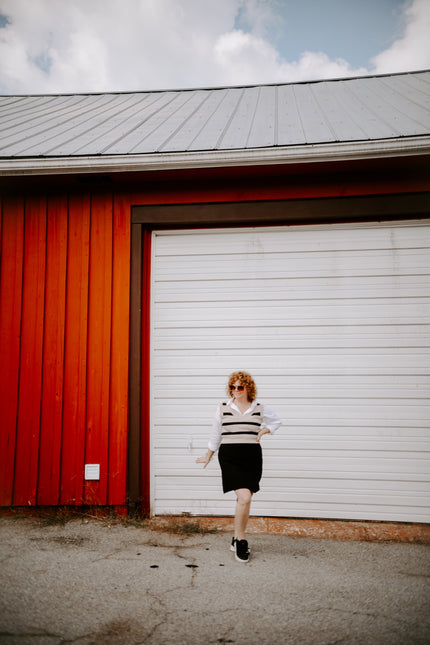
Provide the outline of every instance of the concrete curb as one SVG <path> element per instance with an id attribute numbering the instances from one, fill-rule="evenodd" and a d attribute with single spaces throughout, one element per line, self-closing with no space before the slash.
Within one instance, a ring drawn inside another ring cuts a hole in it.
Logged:
<path id="1" fill-rule="evenodd" d="M 263 534 L 324 539 L 378 542 L 391 542 L 423 544 L 430 544 L 430 524 L 344 520 L 263 517 L 250 517 L 247 529 L 248 534 Z M 112 522 L 136 523 L 154 530 L 170 530 L 173 525 L 179 526 L 189 524 L 200 527 L 204 531 L 213 531 L 234 532 L 234 517 L 214 516 L 168 515 L 156 516 L 150 519 L 139 518 L 127 519 L 126 507 L 99 507 L 67 507 L 0 507 L 0 516 L 9 517 L 23 516 L 32 517 L 44 517 L 49 516 L 66 518 L 70 516 L 97 518 L 111 518 Z M 192 532 L 193 526 L 189 526 Z"/>
<path id="2" fill-rule="evenodd" d="M 430 544 L 430 524 L 409 524 L 390 522 L 351 521 L 290 518 L 250 517 L 246 533 L 253 534 L 266 534 L 313 538 L 381 542 L 390 541 L 423 544 Z M 232 517 L 172 516 L 157 516 L 150 520 L 152 526 L 156 529 L 175 522 L 179 524 L 190 522 L 198 523 L 203 529 L 234 532 L 234 521 Z"/>

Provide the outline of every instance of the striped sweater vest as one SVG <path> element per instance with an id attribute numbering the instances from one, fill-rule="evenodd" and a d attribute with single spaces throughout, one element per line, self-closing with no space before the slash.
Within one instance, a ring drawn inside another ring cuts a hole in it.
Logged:
<path id="1" fill-rule="evenodd" d="M 253 411 L 243 415 L 238 412 L 227 405 L 224 401 L 221 408 L 222 427 L 221 438 L 221 444 L 256 443 L 258 433 L 261 427 L 263 419 L 262 408 L 261 404 L 257 403 Z"/>

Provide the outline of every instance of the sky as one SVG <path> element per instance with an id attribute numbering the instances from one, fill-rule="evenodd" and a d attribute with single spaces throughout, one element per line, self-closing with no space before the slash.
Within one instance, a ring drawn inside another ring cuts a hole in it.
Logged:
<path id="1" fill-rule="evenodd" d="M 195 88 L 292 82 L 430 69 L 430 0 L 0 0 L 0 94 L 32 94 L 73 93 Z"/>

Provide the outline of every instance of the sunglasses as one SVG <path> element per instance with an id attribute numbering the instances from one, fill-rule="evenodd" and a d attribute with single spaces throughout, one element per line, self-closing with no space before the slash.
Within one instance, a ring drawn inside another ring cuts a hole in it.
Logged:
<path id="1" fill-rule="evenodd" d="M 237 386 L 231 385 L 230 388 L 230 390 L 235 390 L 242 391 L 244 390 L 244 386 L 242 385 Z"/>

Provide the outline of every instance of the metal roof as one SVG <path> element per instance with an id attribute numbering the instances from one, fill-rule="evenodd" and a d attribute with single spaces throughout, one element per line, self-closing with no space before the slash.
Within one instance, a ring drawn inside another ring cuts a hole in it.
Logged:
<path id="1" fill-rule="evenodd" d="M 430 71 L 412 73 L 303 83 L 191 90 L 63 95 L 0 96 L 0 173 L 49 171 L 94 170 L 110 167 L 118 170 L 154 167 L 161 163 L 168 167 L 249 163 L 272 163 L 294 159 L 315 159 L 325 155 L 354 157 L 376 154 L 412 154 L 430 150 Z"/>

